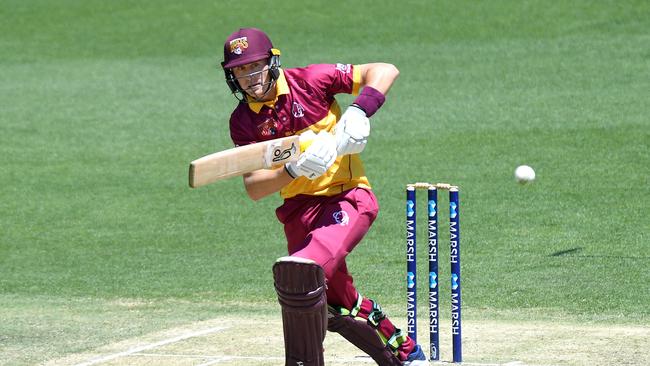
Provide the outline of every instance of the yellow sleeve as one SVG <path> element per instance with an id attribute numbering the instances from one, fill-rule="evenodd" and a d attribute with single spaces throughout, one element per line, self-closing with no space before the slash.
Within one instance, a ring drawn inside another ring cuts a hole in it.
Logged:
<path id="1" fill-rule="evenodd" d="M 361 73 L 359 69 L 358 70 L 357 65 L 353 65 L 353 83 L 352 92 L 351 94 L 355 96 L 359 94 L 360 89 L 361 85 Z"/>

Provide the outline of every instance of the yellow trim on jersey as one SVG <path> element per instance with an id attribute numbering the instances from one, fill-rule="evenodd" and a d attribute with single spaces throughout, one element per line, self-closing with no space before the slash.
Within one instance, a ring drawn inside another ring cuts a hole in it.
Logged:
<path id="1" fill-rule="evenodd" d="M 361 72 L 359 68 L 355 65 L 353 67 L 353 84 L 352 93 L 350 94 L 355 95 L 355 96 L 359 94 L 359 90 L 361 85 Z"/>
<path id="2" fill-rule="evenodd" d="M 359 154 L 352 154 L 338 157 L 334 163 L 324 175 L 314 180 L 310 180 L 305 177 L 299 177 L 295 179 L 280 191 L 281 196 L 286 199 L 301 194 L 331 196 L 356 187 L 371 188 L 365 173 Z M 330 107 L 327 115 L 322 119 L 299 133 L 301 133 L 309 129 L 316 133 L 323 131 L 331 132 L 334 128 L 341 114 L 341 109 L 335 100 Z"/>
<path id="3" fill-rule="evenodd" d="M 248 104 L 250 109 L 256 113 L 259 113 L 263 106 L 265 105 L 273 109 L 277 101 L 279 95 L 289 94 L 289 87 L 285 77 L 282 69 L 279 69 L 280 73 L 278 79 L 275 84 L 276 91 L 276 95 L 275 99 L 271 101 L 261 102 L 256 102 L 250 101 L 250 96 L 247 96 L 249 102 Z"/>

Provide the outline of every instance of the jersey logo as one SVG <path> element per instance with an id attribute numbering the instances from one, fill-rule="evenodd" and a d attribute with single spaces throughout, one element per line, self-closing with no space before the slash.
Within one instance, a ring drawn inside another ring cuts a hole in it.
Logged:
<path id="1" fill-rule="evenodd" d="M 300 118 L 304 117 L 304 107 L 300 104 L 299 103 L 294 101 L 292 107 L 292 113 L 295 118 Z"/>
<path id="2" fill-rule="evenodd" d="M 344 64 L 338 63 L 337 62 L 336 67 L 337 70 L 346 74 L 350 73 L 351 67 L 351 65 L 349 64 Z"/>
<path id="3" fill-rule="evenodd" d="M 349 223 L 349 217 L 347 213 L 347 212 L 343 211 L 338 211 L 333 213 L 333 217 L 336 223 L 342 226 L 347 226 Z"/>
<path id="4" fill-rule="evenodd" d="M 230 52 L 235 54 L 240 55 L 248 48 L 248 44 L 247 37 L 241 37 L 239 38 L 233 39 L 230 43 Z"/>
<path id="5" fill-rule="evenodd" d="M 262 137 L 270 137 L 274 136 L 278 133 L 279 127 L 278 122 L 271 118 L 267 118 L 265 121 L 257 126 L 258 131 Z"/>

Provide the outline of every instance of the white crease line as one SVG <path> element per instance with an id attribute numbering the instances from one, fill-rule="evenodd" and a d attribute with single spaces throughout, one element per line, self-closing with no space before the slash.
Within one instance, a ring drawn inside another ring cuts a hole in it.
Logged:
<path id="1" fill-rule="evenodd" d="M 206 362 L 195 366 L 209 366 L 224 362 L 235 360 L 266 361 L 264 360 L 284 360 L 284 357 L 270 356 L 239 356 L 217 355 L 183 354 L 172 354 L 140 353 L 135 353 L 128 356 L 139 357 L 162 357 L 185 358 L 205 359 Z M 375 363 L 369 356 L 346 357 L 330 358 L 326 356 L 327 362 L 346 363 Z M 463 362 L 462 365 L 473 366 L 527 366 L 520 361 L 511 361 L 506 363 L 491 363 L 469 362 Z M 431 361 L 431 365 L 450 365 L 454 363 L 449 361 Z"/>
<path id="2" fill-rule="evenodd" d="M 234 360 L 248 360 L 255 361 L 276 360 L 283 361 L 286 359 L 283 357 L 267 357 L 241 356 L 221 356 L 210 360 L 205 363 L 196 366 L 209 366 L 217 364 L 223 362 Z M 340 358 L 328 359 L 328 362 L 343 363 L 375 363 L 372 359 L 368 357 L 350 357 L 346 358 Z"/>
<path id="3" fill-rule="evenodd" d="M 471 366 L 526 366 L 526 364 L 525 364 L 520 361 L 510 361 L 512 362 L 502 363 L 490 363 L 468 362 L 462 362 L 462 365 Z M 456 364 L 450 361 L 432 361 L 431 365 L 449 365 L 453 364 L 455 365 Z"/>
<path id="4" fill-rule="evenodd" d="M 229 360 L 236 360 L 240 359 L 257 361 L 255 360 L 284 360 L 284 357 L 276 356 L 240 356 L 218 355 L 212 355 L 204 354 L 206 355 L 196 354 L 177 354 L 155 353 L 134 353 L 129 355 L 129 357 L 141 357 L 164 358 L 175 358 L 198 359 L 204 359 L 224 361 Z"/>
<path id="5" fill-rule="evenodd" d="M 178 358 L 201 359 L 209 359 L 213 358 L 228 357 L 226 356 L 209 355 L 193 354 L 178 354 L 156 353 L 145 353 L 142 352 L 138 353 L 130 354 L 129 357 L 147 357 L 170 358 Z"/>
<path id="6" fill-rule="evenodd" d="M 166 354 L 144 353 L 135 353 L 128 356 L 137 357 L 166 357 L 189 358 L 199 358 L 208 360 L 204 363 L 196 366 L 208 366 L 223 362 L 235 360 L 241 360 L 260 361 L 273 360 L 284 361 L 285 357 L 269 356 L 240 356 L 218 355 L 199 355 L 177 354 Z M 367 363 L 375 363 L 369 356 L 359 356 L 357 357 L 349 357 L 327 358 L 328 362 Z"/>
<path id="7" fill-rule="evenodd" d="M 196 366 L 210 366 L 214 365 L 223 361 L 226 361 L 230 359 L 229 357 L 221 357 L 213 359 L 212 359 L 209 361 Z"/>
<path id="8" fill-rule="evenodd" d="M 226 362 L 237 359 L 260 360 L 276 360 L 280 361 L 285 359 L 282 357 L 267 357 L 263 358 L 259 357 L 247 357 L 225 356 L 221 356 L 223 357 L 218 357 L 196 366 L 211 366 L 222 362 Z"/>
<path id="9" fill-rule="evenodd" d="M 215 327 L 186 334 L 165 340 L 147 345 L 132 348 L 126 351 L 105 356 L 97 358 L 75 365 L 76 366 L 86 366 L 95 365 L 140 352 L 153 349 L 159 347 L 188 339 L 222 331 L 230 327 Z"/>

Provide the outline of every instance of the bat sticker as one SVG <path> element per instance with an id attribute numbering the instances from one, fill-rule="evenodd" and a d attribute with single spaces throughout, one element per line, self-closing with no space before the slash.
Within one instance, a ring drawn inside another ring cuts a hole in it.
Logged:
<path id="1" fill-rule="evenodd" d="M 289 158 L 297 152 L 297 148 L 295 143 L 292 143 L 291 147 L 287 148 L 283 150 L 279 148 L 274 149 L 272 162 L 274 163 L 278 163 L 288 159 Z"/>

